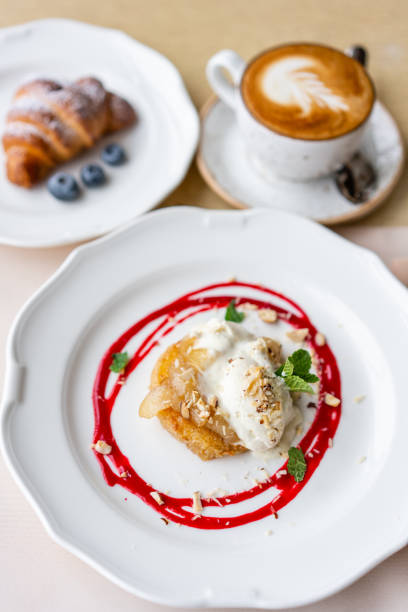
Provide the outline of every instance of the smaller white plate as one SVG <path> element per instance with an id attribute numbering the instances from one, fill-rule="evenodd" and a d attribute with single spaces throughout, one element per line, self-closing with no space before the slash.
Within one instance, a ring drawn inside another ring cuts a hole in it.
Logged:
<path id="1" fill-rule="evenodd" d="M 201 110 L 202 122 L 201 140 L 197 157 L 197 163 L 202 176 L 213 190 L 229 203 L 238 208 L 263 207 L 280 209 L 310 218 L 326 225 L 332 225 L 360 218 L 370 213 L 382 203 L 394 188 L 400 177 L 404 166 L 404 149 L 400 131 L 393 117 L 381 103 L 376 102 L 370 121 L 370 127 L 366 132 L 361 150 L 365 158 L 371 162 L 377 174 L 376 184 L 370 190 L 369 197 L 363 204 L 355 205 L 346 200 L 339 192 L 332 177 L 327 177 L 316 180 L 301 182 L 290 181 L 277 177 L 267 179 L 256 173 L 248 161 L 245 149 L 239 133 L 234 112 L 219 99 L 212 97 Z"/>
<path id="2" fill-rule="evenodd" d="M 29 190 L 11 184 L 6 178 L 4 152 L 0 145 L 0 243 L 28 247 L 54 246 L 92 238 L 110 231 L 158 204 L 181 182 L 189 166 L 197 145 L 199 132 L 198 116 L 176 68 L 163 56 L 119 31 L 92 26 L 84 23 L 59 19 L 49 19 L 0 30 L 0 135 L 14 93 L 19 86 L 33 77 L 47 76 L 62 80 L 91 75 L 100 78 L 106 88 L 123 96 L 132 104 L 138 114 L 138 122 L 134 127 L 106 138 L 90 150 L 61 167 L 79 178 L 79 170 L 86 162 L 99 161 L 101 149 L 109 142 L 120 142 L 127 152 L 128 162 L 117 169 L 104 165 L 109 184 L 99 189 L 84 189 L 78 202 L 67 204 L 61 203 L 49 194 L 45 182 Z"/>

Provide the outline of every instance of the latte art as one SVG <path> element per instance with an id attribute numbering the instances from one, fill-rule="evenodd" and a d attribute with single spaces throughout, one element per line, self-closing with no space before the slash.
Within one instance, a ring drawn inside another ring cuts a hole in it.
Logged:
<path id="1" fill-rule="evenodd" d="M 321 107 L 326 107 L 333 111 L 347 111 L 349 107 L 345 100 L 324 84 L 319 75 L 315 70 L 316 66 L 310 58 L 299 56 L 295 56 L 282 60 L 266 69 L 262 81 L 263 94 L 272 101 L 283 106 L 298 106 L 306 117 L 312 112 L 313 105 L 316 104 Z"/>
<path id="2" fill-rule="evenodd" d="M 254 117 L 271 129 L 291 137 L 314 140 L 332 138 L 349 132 L 362 123 L 370 113 L 374 98 L 374 93 L 371 81 L 360 64 L 338 51 L 324 46 L 302 44 L 285 46 L 268 51 L 254 60 L 248 67 L 242 80 L 242 92 L 245 103 Z"/>

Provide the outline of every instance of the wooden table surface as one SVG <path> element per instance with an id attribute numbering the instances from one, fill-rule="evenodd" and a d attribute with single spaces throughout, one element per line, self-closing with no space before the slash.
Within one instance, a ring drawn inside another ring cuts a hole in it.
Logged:
<path id="1" fill-rule="evenodd" d="M 343 49 L 355 42 L 365 45 L 370 53 L 369 68 L 376 84 L 379 97 L 396 117 L 406 140 L 408 129 L 408 0 L 205 0 L 117 0 L 108 2 L 99 0 L 3 0 L 0 9 L 0 27 L 40 18 L 65 17 L 121 29 L 142 42 L 157 49 L 175 63 L 184 78 L 195 105 L 200 108 L 211 93 L 204 72 L 207 59 L 220 48 L 233 48 L 247 59 L 263 48 L 285 41 L 307 40 L 325 42 Z M 142 608 L 157 611 L 161 607 L 145 603 L 121 591 L 52 542 L 0 461 L 1 508 L 0 513 L 0 577 L 1 607 L 8 612 L 43 612 L 132 610 Z M 4 344 L 9 327 L 19 307 L 52 273 L 73 247 L 32 250 L 0 247 L 0 387 L 4 368 Z M 405 549 L 343 592 L 306 610 L 320 612 L 343 612 L 348 608 L 354 611 L 405 612 L 408 608 L 408 549 Z M 184 182 L 165 201 L 165 205 L 192 204 L 209 208 L 229 208 L 204 183 L 193 164 Z M 408 225 L 408 179 L 406 174 L 386 204 L 370 217 L 359 222 L 360 225 Z"/>

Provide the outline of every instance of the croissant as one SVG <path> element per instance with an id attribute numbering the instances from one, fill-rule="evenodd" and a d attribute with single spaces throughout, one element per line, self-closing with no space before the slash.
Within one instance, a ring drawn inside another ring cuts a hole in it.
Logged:
<path id="1" fill-rule="evenodd" d="M 42 180 L 57 165 L 72 158 L 82 151 L 93 146 L 104 135 L 132 125 L 136 119 L 136 115 L 130 104 L 122 98 L 106 90 L 97 78 L 85 77 L 65 86 L 53 80 L 37 79 L 22 86 L 15 94 L 12 106 L 6 117 L 6 125 L 2 140 L 6 156 L 6 167 L 8 180 L 17 185 L 28 188 Z"/>

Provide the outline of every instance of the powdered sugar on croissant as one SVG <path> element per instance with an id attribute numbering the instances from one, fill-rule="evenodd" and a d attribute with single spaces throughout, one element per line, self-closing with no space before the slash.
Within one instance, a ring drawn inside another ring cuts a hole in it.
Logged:
<path id="1" fill-rule="evenodd" d="M 24 85 L 16 92 L 12 106 L 6 118 L 6 125 L 2 140 L 7 159 L 7 176 L 11 182 L 24 187 L 30 187 L 42 180 L 57 165 L 72 158 L 83 150 L 92 147 L 103 135 L 128 127 L 136 121 L 136 115 L 130 104 L 122 98 L 106 90 L 98 79 L 91 77 L 85 77 L 65 86 L 55 81 L 44 79 L 36 79 Z"/>

